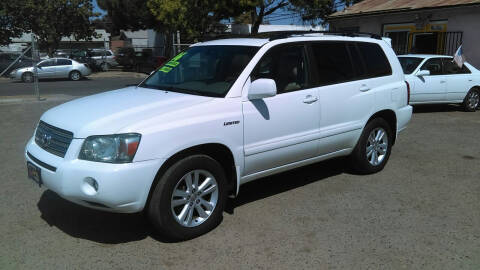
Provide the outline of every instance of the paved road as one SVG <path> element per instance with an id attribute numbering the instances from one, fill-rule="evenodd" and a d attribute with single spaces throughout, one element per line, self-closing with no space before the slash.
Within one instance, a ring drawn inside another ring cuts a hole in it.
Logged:
<path id="1" fill-rule="evenodd" d="M 89 95 L 105 91 L 121 88 L 127 85 L 137 84 L 142 81 L 142 78 L 128 77 L 123 78 L 119 77 L 115 77 L 113 78 L 88 78 L 78 81 L 62 80 L 58 79 L 54 80 L 43 80 L 39 82 L 39 86 L 41 95 L 61 94 L 75 96 L 82 96 Z M 34 91 L 34 87 L 32 83 L 16 82 L 4 79 L 0 79 L 0 97 L 4 96 L 33 95 Z"/>
<path id="2" fill-rule="evenodd" d="M 47 101 L 22 104 L 0 104 L 0 148 L 2 152 L 0 158 L 0 269 L 339 269 L 480 269 L 480 145 L 479 141 L 480 113 L 464 113 L 454 106 L 425 107 L 417 110 L 409 127 L 398 139 L 389 162 L 383 171 L 375 175 L 361 176 L 351 174 L 346 170 L 342 159 L 328 161 L 242 185 L 239 197 L 230 201 L 230 208 L 221 225 L 207 235 L 182 243 L 167 243 L 158 238 L 141 215 L 113 214 L 92 210 L 67 202 L 48 190 L 40 189 L 26 177 L 26 169 L 22 152 L 40 114 L 57 103 Z"/>

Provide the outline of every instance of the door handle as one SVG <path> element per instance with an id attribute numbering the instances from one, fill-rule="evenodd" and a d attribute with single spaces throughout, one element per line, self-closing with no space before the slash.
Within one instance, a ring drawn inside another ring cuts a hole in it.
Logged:
<path id="1" fill-rule="evenodd" d="M 370 90 L 370 89 L 367 85 L 363 85 L 358 89 L 362 92 L 365 92 Z"/>
<path id="2" fill-rule="evenodd" d="M 440 81 L 440 83 L 446 83 L 446 81 Z"/>
<path id="3" fill-rule="evenodd" d="M 305 103 L 310 104 L 315 102 L 319 99 L 315 96 L 309 95 L 307 95 L 303 101 Z"/>

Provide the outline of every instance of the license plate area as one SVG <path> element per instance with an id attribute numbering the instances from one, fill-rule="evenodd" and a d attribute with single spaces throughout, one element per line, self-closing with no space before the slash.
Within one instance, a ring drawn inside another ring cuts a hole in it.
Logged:
<path id="1" fill-rule="evenodd" d="M 41 169 L 37 166 L 34 164 L 30 162 L 27 162 L 27 165 L 28 177 L 40 186 L 42 185 L 41 173 Z"/>

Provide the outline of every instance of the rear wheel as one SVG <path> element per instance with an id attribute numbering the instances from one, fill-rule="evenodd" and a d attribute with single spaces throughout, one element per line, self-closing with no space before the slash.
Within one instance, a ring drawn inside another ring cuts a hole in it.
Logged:
<path id="1" fill-rule="evenodd" d="M 480 90 L 476 89 L 471 89 L 467 94 L 463 103 L 463 104 L 465 111 L 469 112 L 473 112 L 479 107 L 480 103 Z"/>
<path id="2" fill-rule="evenodd" d="M 110 67 L 108 63 L 105 62 L 100 65 L 102 66 L 100 66 L 102 71 L 107 71 L 109 68 Z"/>
<path id="3" fill-rule="evenodd" d="M 70 80 L 75 81 L 77 81 L 81 79 L 81 73 L 78 71 L 73 71 L 71 72 L 70 72 L 69 76 Z"/>
<path id="4" fill-rule="evenodd" d="M 350 157 L 350 161 L 353 169 L 359 173 L 366 174 L 374 173 L 382 170 L 386 164 L 390 156 L 393 137 L 390 126 L 388 124 L 383 118 L 376 118 L 368 122 L 357 144 Z"/>
<path id="5" fill-rule="evenodd" d="M 184 240 L 193 238 L 202 235 L 216 227 L 221 221 L 227 195 L 225 174 L 221 166 L 218 162 L 206 155 L 194 155 L 181 160 L 171 166 L 159 180 L 152 194 L 152 197 L 148 206 L 148 216 L 155 228 L 162 234 L 169 238 L 176 240 Z"/>
<path id="6" fill-rule="evenodd" d="M 27 82 L 28 83 L 33 82 L 33 77 L 34 79 L 33 73 L 29 72 L 24 72 L 26 73 L 22 74 L 22 78 L 21 76 L 23 82 Z"/>

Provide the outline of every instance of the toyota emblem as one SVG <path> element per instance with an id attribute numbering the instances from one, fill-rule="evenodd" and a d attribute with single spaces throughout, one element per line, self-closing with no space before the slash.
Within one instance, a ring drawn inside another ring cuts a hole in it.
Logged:
<path id="1" fill-rule="evenodd" d="M 51 135 L 45 134 L 44 133 L 41 139 L 42 144 L 45 146 L 49 146 L 51 142 Z"/>

